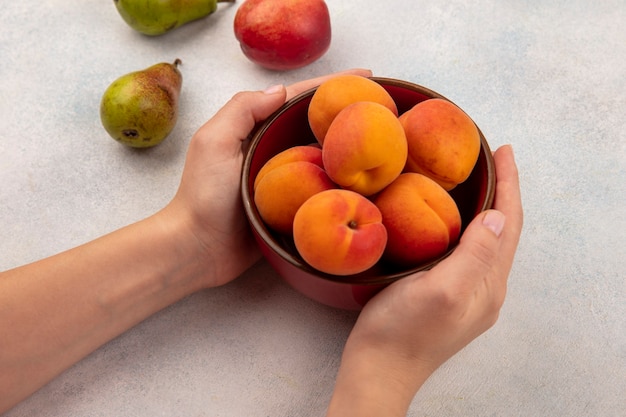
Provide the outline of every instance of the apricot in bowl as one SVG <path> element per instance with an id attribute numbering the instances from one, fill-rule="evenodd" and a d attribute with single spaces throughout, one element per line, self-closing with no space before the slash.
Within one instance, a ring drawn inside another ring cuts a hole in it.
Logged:
<path id="1" fill-rule="evenodd" d="M 430 269 L 450 254 L 456 247 L 458 239 L 441 255 L 426 260 L 417 265 L 406 266 L 404 262 L 394 262 L 392 258 L 383 258 L 367 270 L 353 274 L 341 275 L 326 273 L 312 267 L 301 257 L 291 234 L 278 232 L 264 221 L 255 202 L 255 182 L 259 173 L 268 161 L 285 150 L 298 146 L 307 146 L 319 141 L 311 130 L 308 118 L 309 104 L 317 88 L 313 88 L 291 99 L 255 129 L 251 136 L 244 160 L 241 181 L 241 191 L 244 209 L 254 235 L 265 258 L 283 280 L 298 292 L 316 301 L 332 307 L 351 310 L 359 310 L 377 293 L 392 282 L 417 272 Z M 495 170 L 491 150 L 481 130 L 476 126 L 480 141 L 480 149 L 475 165 L 466 179 L 447 191 L 456 204 L 461 218 L 460 228 L 453 233 L 460 236 L 471 220 L 482 211 L 492 207 L 495 191 Z M 425 87 L 409 82 L 390 78 L 372 77 L 371 79 L 382 86 L 393 98 L 397 107 L 399 117 L 417 104 L 430 99 L 438 99 L 453 103 L 442 95 Z M 275 200 L 273 204 L 281 204 Z"/>

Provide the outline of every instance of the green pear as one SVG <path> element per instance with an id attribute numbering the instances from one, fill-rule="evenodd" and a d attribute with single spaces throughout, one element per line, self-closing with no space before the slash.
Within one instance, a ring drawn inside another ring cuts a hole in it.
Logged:
<path id="1" fill-rule="evenodd" d="M 237 0 L 113 0 L 118 11 L 127 24 L 137 31 L 147 35 L 160 35 L 194 20 L 202 18 L 214 12 L 217 8 L 217 3 L 222 2 L 234 2 Z"/>
<path id="2" fill-rule="evenodd" d="M 178 113 L 178 100 L 182 84 L 182 76 L 177 67 L 182 62 L 177 58 L 173 64 L 167 63 L 159 63 L 143 70 L 132 72 L 116 79 L 106 90 L 103 95 L 100 106 L 100 113 L 102 124 L 111 137 L 126 145 L 137 148 L 144 148 L 154 146 L 162 142 L 169 134 L 176 124 Z"/>

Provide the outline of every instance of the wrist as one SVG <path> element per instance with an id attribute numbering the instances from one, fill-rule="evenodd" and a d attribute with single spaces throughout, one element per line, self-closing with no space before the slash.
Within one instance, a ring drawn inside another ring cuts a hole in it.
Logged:
<path id="1" fill-rule="evenodd" d="M 176 199 L 155 215 L 171 240 L 171 248 L 177 255 L 181 269 L 180 279 L 186 280 L 195 285 L 198 290 L 223 285 L 239 276 L 259 259 L 260 254 L 244 218 L 239 227 L 229 227 L 226 232 L 214 229 L 202 219 L 196 217 L 186 209 L 184 204 Z"/>
<path id="2" fill-rule="evenodd" d="M 355 417 L 376 416 L 396 417 L 405 416 L 416 393 L 433 371 L 428 364 L 416 364 L 390 352 L 375 348 L 369 345 L 358 346 L 353 344 L 349 341 L 343 355 L 327 417 L 342 416 L 350 415 Z"/>
<path id="3" fill-rule="evenodd" d="M 211 286 L 209 277 L 213 275 L 211 263 L 207 256 L 207 252 L 194 236 L 192 223 L 184 211 L 171 204 L 144 221 L 151 223 L 153 228 L 158 229 L 158 235 L 166 254 L 161 260 L 164 264 L 162 269 L 168 273 L 172 285 L 187 287 L 191 293 Z"/>

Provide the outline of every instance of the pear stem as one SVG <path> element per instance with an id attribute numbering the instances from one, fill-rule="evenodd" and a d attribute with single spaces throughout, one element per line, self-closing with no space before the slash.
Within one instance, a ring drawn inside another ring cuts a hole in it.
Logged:
<path id="1" fill-rule="evenodd" d="M 177 67 L 181 64 L 182 64 L 182 61 L 178 58 L 177 57 L 173 63 L 174 66 Z"/>
<path id="2" fill-rule="evenodd" d="M 235 0 L 217 0 L 217 3 L 226 3 L 224 2 L 230 3 L 234 3 L 237 1 Z"/>

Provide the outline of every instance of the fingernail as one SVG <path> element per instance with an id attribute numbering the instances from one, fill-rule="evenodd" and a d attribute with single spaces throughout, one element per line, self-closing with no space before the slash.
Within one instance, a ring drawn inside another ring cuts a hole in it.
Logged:
<path id="1" fill-rule="evenodd" d="M 485 215 L 482 221 L 483 225 L 492 230 L 497 237 L 501 235 L 504 225 L 505 221 L 505 217 L 500 211 L 494 210 L 489 210 Z"/>
<path id="2" fill-rule="evenodd" d="M 262 92 L 268 95 L 275 94 L 281 91 L 282 91 L 283 87 L 282 83 L 277 85 L 274 85 L 267 88 Z"/>

